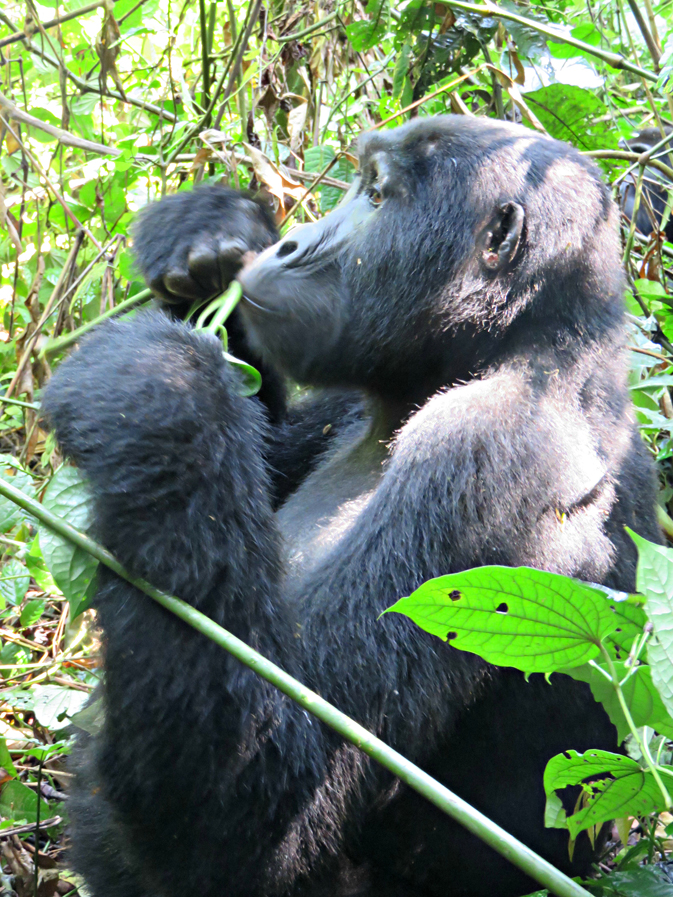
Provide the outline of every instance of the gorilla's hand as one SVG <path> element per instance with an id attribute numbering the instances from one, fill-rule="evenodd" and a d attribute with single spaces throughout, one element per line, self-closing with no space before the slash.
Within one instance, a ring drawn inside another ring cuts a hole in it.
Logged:
<path id="1" fill-rule="evenodd" d="M 212 298 L 225 290 L 241 268 L 246 254 L 259 252 L 276 241 L 278 237 L 270 211 L 266 206 L 245 195 L 221 186 L 208 186 L 170 196 L 145 208 L 140 214 L 134 227 L 134 252 L 140 269 L 148 284 L 160 300 L 171 305 Z"/>

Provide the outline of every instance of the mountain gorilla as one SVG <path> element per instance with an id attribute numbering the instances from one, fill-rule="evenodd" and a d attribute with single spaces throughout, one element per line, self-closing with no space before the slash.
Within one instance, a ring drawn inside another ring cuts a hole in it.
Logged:
<path id="1" fill-rule="evenodd" d="M 430 577 L 487 564 L 527 565 L 632 590 L 636 553 L 624 525 L 655 541 L 653 472 L 634 423 L 627 389 L 617 212 L 594 166 L 570 147 L 511 124 L 451 116 L 415 121 L 392 131 L 362 135 L 360 177 L 341 206 L 320 222 L 293 230 L 243 269 L 241 313 L 250 347 L 294 381 L 320 389 L 271 426 L 260 401 L 244 397 L 217 341 L 157 312 L 101 326 L 59 370 L 47 390 L 45 409 L 63 448 L 88 474 L 95 496 L 95 533 L 128 569 L 190 602 L 373 731 L 558 866 L 575 874 L 589 868 L 589 840 L 581 836 L 570 865 L 566 832 L 544 829 L 542 774 L 549 757 L 567 749 L 616 749 L 615 731 L 585 686 L 558 674 L 550 682 L 489 665 L 424 633 L 402 616 L 378 614 Z M 105 569 L 96 603 L 105 636 L 104 728 L 80 743 L 78 783 L 72 802 L 74 861 L 94 897 L 274 897 L 280 895 L 319 897 L 513 897 L 533 890 L 535 883 L 223 651 Z M 135 248 L 156 292 L 174 301 L 212 294 L 227 284 L 248 251 L 273 240 L 272 227 L 256 204 L 219 186 L 165 199 L 141 218 Z"/>
<path id="2" fill-rule="evenodd" d="M 645 171 L 640 202 L 636 217 L 636 227 L 646 237 L 660 230 L 669 197 L 669 192 L 673 187 L 664 174 L 655 168 L 648 166 Z M 642 154 L 648 152 L 662 140 L 662 132 L 657 128 L 646 128 L 639 132 L 632 140 L 624 142 L 624 146 L 630 151 Z M 637 172 L 632 172 L 620 185 L 620 200 L 622 209 L 627 219 L 631 221 L 634 210 L 637 179 Z M 669 242 L 673 241 L 673 220 L 670 215 L 664 228 L 665 239 Z M 656 156 L 669 167 L 673 167 L 673 158 L 662 150 Z M 671 133 L 671 128 L 665 127 L 665 134 Z"/>

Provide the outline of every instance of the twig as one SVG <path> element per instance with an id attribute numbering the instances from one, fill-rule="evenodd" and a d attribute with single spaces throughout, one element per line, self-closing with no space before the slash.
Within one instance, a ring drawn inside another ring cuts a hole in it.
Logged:
<path id="1" fill-rule="evenodd" d="M 639 347 L 633 346 L 629 346 L 629 349 L 634 352 L 652 357 L 669 364 L 673 362 L 673 358 L 667 357 L 661 354 L 654 351 Z"/>
<path id="2" fill-rule="evenodd" d="M 243 58 L 252 30 L 258 18 L 262 4 L 262 0 L 251 0 L 251 6 L 247 22 L 241 38 L 237 54 L 230 71 L 229 80 L 223 96 L 220 108 L 214 124 L 214 128 L 219 128 L 221 122 L 226 108 L 226 104 L 232 93 L 236 81 L 238 77 Z"/>
<path id="3" fill-rule="evenodd" d="M 658 81 L 658 75 L 637 66 L 621 55 L 591 45 L 534 20 L 523 17 L 501 8 L 490 2 L 480 5 L 452 0 L 447 0 L 447 6 L 486 17 L 493 17 L 516 22 L 541 33 L 555 41 L 573 46 L 587 53 L 600 59 L 616 69 L 630 72 L 652 81 Z"/>
<path id="4" fill-rule="evenodd" d="M 4 839 L 18 834 L 27 833 L 35 831 L 38 827 L 38 823 L 29 823 L 2 830 L 0 830 L 0 839 Z M 39 823 L 40 828 L 45 829 L 53 827 L 60 824 L 64 819 L 60 816 L 55 816 Z"/>
<path id="5" fill-rule="evenodd" d="M 582 152 L 581 154 L 588 157 L 598 159 L 611 159 L 628 161 L 633 163 L 640 164 L 640 159 L 646 154 L 641 154 L 627 151 L 613 150 L 595 150 Z M 673 168 L 669 166 L 657 159 L 648 158 L 645 163 L 647 167 L 656 168 L 673 181 Z M 673 139 L 673 135 L 669 136 Z"/>
<path id="6" fill-rule="evenodd" d="M 148 300 L 152 294 L 151 289 L 146 289 L 119 303 L 113 308 L 98 316 L 95 320 L 88 322 L 77 329 L 63 336 L 49 341 L 40 352 L 40 356 L 46 356 L 62 350 L 77 342 L 83 335 L 104 320 L 126 311 Z M 0 404 L 2 399 L 0 396 Z"/>
<path id="7" fill-rule="evenodd" d="M 659 62 L 661 54 L 635 0 L 627 0 L 629 6 L 643 37 L 647 46 L 656 69 L 659 70 Z"/>
<path id="8" fill-rule="evenodd" d="M 318 175 L 314 179 L 309 185 L 304 193 L 299 200 L 297 200 L 283 218 L 278 226 L 282 228 L 287 221 L 301 206 L 309 195 L 322 180 L 327 173 L 343 155 L 341 152 L 336 154 Z"/>
<path id="9" fill-rule="evenodd" d="M 88 228 L 81 223 L 65 202 L 59 192 L 54 186 L 39 162 L 33 154 L 24 144 L 16 133 L 11 127 L 5 118 L 0 115 L 0 120 L 17 142 L 53 194 L 55 198 L 63 208 L 65 213 L 71 220 L 77 229 L 83 231 L 89 238 L 96 248 L 100 249 L 101 245 Z"/>
<path id="10" fill-rule="evenodd" d="M 16 371 L 4 396 L 0 398 L 0 405 L 3 397 L 11 397 L 12 393 L 20 381 L 22 373 L 30 359 L 32 352 L 39 337 L 43 326 L 46 321 L 66 279 L 75 261 L 83 240 L 83 231 L 79 230 L 67 259 L 61 271 L 57 282 L 33 333 L 28 340 Z"/>
<path id="11" fill-rule="evenodd" d="M 112 146 L 108 146 L 81 138 L 37 118 L 20 109 L 0 92 L 0 107 L 4 108 L 12 119 L 41 130 L 55 137 L 60 144 L 81 149 L 98 154 L 119 156 L 122 151 Z"/>
<path id="12" fill-rule="evenodd" d="M 105 5 L 105 0 L 98 0 L 96 2 L 59 16 L 41 24 L 43 29 L 49 29 L 56 26 L 89 13 L 100 7 Z M 30 36 L 23 31 L 15 33 L 7 38 L 0 40 L 0 48 L 1 48 L 17 41 L 23 40 Z M 112 0 L 113 3 L 118 0 Z"/>

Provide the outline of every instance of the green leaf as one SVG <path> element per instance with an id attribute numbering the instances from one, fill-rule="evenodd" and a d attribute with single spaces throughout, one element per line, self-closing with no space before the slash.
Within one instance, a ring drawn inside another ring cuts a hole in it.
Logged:
<path id="1" fill-rule="evenodd" d="M 639 866 L 623 871 L 614 871 L 594 882 L 595 885 L 602 886 L 600 893 L 607 897 L 651 897 L 673 897 L 673 885 L 666 875 L 665 867 L 657 866 Z"/>
<path id="2" fill-rule="evenodd" d="M 227 352 L 222 352 L 225 358 L 238 372 L 241 378 L 240 386 L 238 391 L 240 395 L 246 397 L 254 395 L 258 392 L 261 387 L 262 381 L 261 375 L 255 367 L 231 355 Z"/>
<path id="3" fill-rule="evenodd" d="M 0 766 L 7 772 L 12 775 L 17 775 L 17 772 L 6 744 L 6 740 L 4 737 L 0 737 Z"/>
<path id="4" fill-rule="evenodd" d="M 396 101 L 400 96 L 404 86 L 404 82 L 408 72 L 409 63 L 409 59 L 411 51 L 411 40 L 407 38 L 401 49 L 396 62 L 393 74 L 393 85 L 392 96 Z"/>
<path id="5" fill-rule="evenodd" d="M 639 557 L 636 576 L 637 590 L 644 595 L 646 611 L 653 628 L 653 636 L 648 645 L 648 659 L 652 669 L 652 679 L 669 713 L 673 715 L 673 551 L 648 541 L 627 528 L 627 531 L 637 546 Z"/>
<path id="6" fill-rule="evenodd" d="M 56 583 L 70 603 L 71 608 L 74 612 L 85 595 L 99 563 L 86 552 L 42 525 L 39 534 L 39 542 L 44 560 Z M 84 480 L 75 468 L 61 467 L 53 477 L 45 493 L 43 501 L 45 508 L 64 518 L 75 528 L 86 532 L 90 524 L 91 514 L 91 494 Z"/>
<path id="7" fill-rule="evenodd" d="M 36 623 L 42 615 L 45 609 L 45 602 L 40 600 L 31 600 L 26 602 L 21 612 L 20 621 L 22 627 L 29 627 Z"/>
<path id="8" fill-rule="evenodd" d="M 17 524 L 27 519 L 31 519 L 25 511 L 7 498 L 0 496 L 0 533 L 7 533 Z M 0 477 L 29 496 L 34 498 L 34 490 L 32 478 L 29 474 L 12 466 L 9 471 L 5 470 L 0 471 Z M 6 456 L 0 455 L 0 464 L 5 462 Z"/>
<path id="9" fill-rule="evenodd" d="M 634 670 L 622 687 L 622 692 L 636 727 L 649 726 L 661 734 L 673 739 L 673 720 L 669 714 L 652 680 L 651 667 L 643 664 Z M 581 667 L 566 671 L 571 677 L 589 684 L 594 698 L 603 705 L 618 733 L 618 739 L 620 743 L 626 738 L 630 730 L 611 680 L 605 675 L 609 672 L 605 664 L 588 664 Z M 626 677 L 628 669 L 624 663 L 614 663 L 620 682 Z"/>
<path id="10" fill-rule="evenodd" d="M 0 596 L 3 603 L 3 607 L 7 604 L 14 606 L 21 603 L 29 587 L 30 581 L 30 574 L 24 565 L 17 558 L 12 558 L 4 565 L 0 574 Z"/>
<path id="11" fill-rule="evenodd" d="M 82 709 L 89 697 L 88 693 L 55 685 L 38 685 L 31 688 L 32 704 L 32 709 L 39 723 L 46 728 L 54 730 L 70 725 L 70 717 Z"/>
<path id="12" fill-rule="evenodd" d="M 33 823 L 37 821 L 38 798 L 36 792 L 17 780 L 9 780 L 2 787 L 0 794 L 0 815 L 6 819 L 10 819 L 14 823 Z M 49 805 L 40 799 L 40 819 L 49 819 L 50 811 Z"/>
<path id="13" fill-rule="evenodd" d="M 55 592 L 60 591 L 56 585 L 44 562 L 39 543 L 39 537 L 36 535 L 25 558 L 26 566 L 30 574 L 42 590 L 51 594 Z"/>
<path id="14" fill-rule="evenodd" d="M 595 92 L 575 86 L 557 83 L 525 94 L 525 99 L 550 135 L 558 139 L 566 141 L 585 151 L 597 149 L 618 149 L 618 136 L 610 121 L 600 121 L 607 113 L 607 109 Z"/>
<path id="15" fill-rule="evenodd" d="M 478 568 L 428 581 L 408 597 L 401 599 L 388 610 L 407 615 L 423 629 L 444 639 L 450 638 L 453 647 L 473 652 L 495 665 L 512 666 L 527 672 L 548 672 L 581 665 L 599 654 L 601 641 L 618 627 L 613 603 L 602 591 L 563 576 L 525 567 L 513 568 L 492 566 Z"/>
<path id="16" fill-rule="evenodd" d="M 630 758 L 604 751 L 588 751 L 583 754 L 570 750 L 552 758 L 547 765 L 544 775 L 544 785 L 547 796 L 559 789 L 574 785 L 582 785 L 586 796 L 586 805 L 579 811 L 567 817 L 567 827 L 574 839 L 583 830 L 610 820 L 628 815 L 643 816 L 663 808 L 663 797 L 652 774 Z M 586 779 L 595 779 L 602 776 L 611 776 L 586 783 Z"/>

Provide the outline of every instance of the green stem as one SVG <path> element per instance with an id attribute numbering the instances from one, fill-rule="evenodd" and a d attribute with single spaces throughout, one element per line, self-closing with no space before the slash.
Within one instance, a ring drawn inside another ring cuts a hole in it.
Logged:
<path id="1" fill-rule="evenodd" d="M 605 646 L 601 643 L 601 650 L 609 670 L 613 686 L 630 730 L 645 760 L 647 767 L 652 774 L 661 792 L 666 810 L 671 807 L 671 799 L 657 767 L 652 757 L 647 744 L 641 737 L 631 715 L 629 708 L 619 683 L 619 679 L 613 661 Z"/>
<path id="2" fill-rule="evenodd" d="M 185 602 L 161 591 L 142 579 L 133 576 L 102 546 L 4 480 L 0 478 L 0 495 L 15 503 L 56 533 L 87 552 L 129 583 L 223 648 L 244 664 L 375 760 L 448 815 L 466 828 L 544 887 L 548 888 L 558 897 L 592 897 L 589 893 L 545 860 L 396 751 L 222 627 Z"/>
<path id="3" fill-rule="evenodd" d="M 152 293 L 151 289 L 146 289 L 119 303 L 113 308 L 100 315 L 95 319 L 83 325 L 71 332 L 48 342 L 40 352 L 40 356 L 50 355 L 62 350 L 74 344 L 87 332 L 103 321 L 111 317 L 116 316 L 134 307 L 143 303 L 151 297 Z"/>

